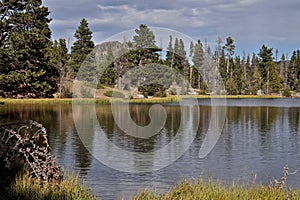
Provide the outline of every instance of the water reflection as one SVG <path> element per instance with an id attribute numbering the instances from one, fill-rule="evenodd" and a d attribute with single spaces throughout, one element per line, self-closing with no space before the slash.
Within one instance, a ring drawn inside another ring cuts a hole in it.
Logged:
<path id="1" fill-rule="evenodd" d="M 112 123 L 110 127 L 106 125 L 104 131 L 101 126 L 103 110 L 97 112 L 93 105 L 73 105 L 73 113 L 77 130 L 81 139 L 91 154 L 102 163 L 108 166 L 121 171 L 133 173 L 150 172 L 158 170 L 171 164 L 184 154 L 193 141 L 197 132 L 199 121 L 199 115 L 198 106 L 180 106 L 180 120 L 175 122 L 179 127 L 175 137 L 170 137 L 171 134 L 163 127 L 158 133 L 147 138 L 133 137 L 133 134 L 125 134 L 129 131 L 136 131 L 137 135 L 144 134 L 143 131 L 150 127 L 139 127 L 135 125 L 131 130 L 124 128 L 116 127 L 123 124 L 117 123 Z M 114 115 L 114 119 L 124 124 L 131 120 L 131 116 L 122 115 L 128 111 L 127 105 L 120 104 L 116 107 L 114 104 L 114 109 L 118 108 L 118 113 Z M 151 112 L 152 106 L 148 107 L 144 105 L 139 105 L 140 109 L 135 113 L 134 118 L 141 120 L 140 115 L 147 115 L 148 111 L 150 116 L 158 118 L 161 113 L 159 110 L 152 110 L 155 114 Z M 169 117 L 167 113 L 171 111 L 171 107 L 168 109 L 164 109 L 165 117 Z M 113 134 L 108 137 L 107 130 L 112 130 Z M 103 118 L 108 116 L 106 111 Z M 151 124 L 153 124 L 151 119 Z"/>
<path id="2" fill-rule="evenodd" d="M 24 120 L 34 120 L 42 124 L 46 127 L 48 134 L 48 140 L 53 152 L 56 156 L 60 163 L 61 163 L 67 168 L 75 169 L 80 170 L 80 174 L 86 174 L 90 167 L 92 158 L 82 143 L 80 139 L 77 134 L 76 129 L 74 125 L 72 113 L 72 107 L 69 105 L 38 105 L 25 104 L 21 105 L 7 105 L 0 107 L 0 124 L 5 124 L 12 123 Z"/>
<path id="3" fill-rule="evenodd" d="M 217 144 L 211 153 L 203 159 L 199 159 L 199 151 L 209 127 L 210 120 L 212 115 L 208 100 L 199 101 L 199 125 L 196 137 L 188 151 L 172 165 L 153 173 L 132 174 L 117 171 L 109 168 L 98 162 L 85 148 L 77 133 L 73 120 L 72 106 L 68 105 L 10 105 L 0 106 L 0 124 L 32 119 L 44 124 L 48 131 L 49 141 L 53 151 L 62 165 L 79 171 L 91 186 L 94 192 L 100 197 L 107 199 L 114 199 L 123 195 L 132 195 L 144 187 L 151 188 L 156 187 L 157 190 L 167 190 L 174 182 L 186 177 L 194 178 L 211 176 L 224 181 L 240 180 L 247 183 L 252 182 L 253 174 L 257 174 L 257 181 L 267 184 L 274 177 L 279 177 L 284 166 L 288 163 L 291 173 L 299 168 L 300 156 L 300 137 L 299 133 L 300 127 L 300 100 L 282 99 L 284 100 L 251 100 L 251 102 L 244 100 L 229 100 L 222 134 Z M 182 111 L 178 105 L 168 104 L 164 106 L 167 113 L 167 119 L 161 132 L 148 139 L 133 138 L 122 131 L 114 121 L 110 105 L 98 105 L 94 107 L 97 119 L 95 123 L 90 115 L 90 108 L 84 107 L 77 115 L 84 115 L 83 126 L 89 139 L 88 145 L 93 150 L 99 150 L 97 138 L 98 131 L 96 122 L 99 123 L 107 139 L 120 148 L 133 152 L 153 152 L 160 149 L 171 142 L 180 129 L 180 122 L 184 114 L 188 119 L 192 111 Z M 131 105 L 130 110 L 131 118 L 139 125 L 144 126 L 150 123 L 148 112 L 151 105 Z M 137 157 L 133 157 L 126 160 L 135 163 L 136 169 L 153 167 L 156 158 L 144 161 Z M 300 172 L 300 171 L 288 177 L 288 184 L 299 188 Z M 192 116 L 190 122 L 195 123 Z"/>

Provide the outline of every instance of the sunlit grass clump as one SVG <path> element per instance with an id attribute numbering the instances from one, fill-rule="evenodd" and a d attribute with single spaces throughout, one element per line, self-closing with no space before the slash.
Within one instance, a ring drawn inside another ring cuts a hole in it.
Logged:
<path id="1" fill-rule="evenodd" d="M 300 199 L 299 191 L 291 188 L 281 188 L 273 186 L 255 185 L 247 186 L 243 185 L 239 185 L 232 184 L 228 186 L 219 182 L 213 182 L 209 179 L 206 183 L 201 179 L 196 182 L 184 181 L 177 185 L 168 192 L 164 194 L 157 194 L 151 191 L 144 191 L 131 199 L 138 200 L 189 200 L 247 200 L 266 199 L 270 200 L 277 199 Z"/>
<path id="2" fill-rule="evenodd" d="M 12 183 L 5 196 L 8 196 L 4 199 L 25 200 L 83 200 L 93 200 L 97 199 L 91 192 L 89 188 L 82 183 L 79 179 L 78 175 L 70 174 L 65 174 L 63 180 L 56 184 L 45 183 L 41 184 L 35 181 L 26 174 L 18 175 L 14 183 Z"/>

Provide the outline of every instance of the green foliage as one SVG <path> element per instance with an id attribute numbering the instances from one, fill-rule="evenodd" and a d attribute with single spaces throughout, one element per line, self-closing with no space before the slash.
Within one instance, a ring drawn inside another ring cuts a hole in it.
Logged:
<path id="1" fill-rule="evenodd" d="M 168 96 L 166 94 L 166 89 L 163 85 L 152 83 L 151 84 L 145 85 L 138 87 L 138 90 L 143 94 L 145 98 L 148 98 L 148 96 L 160 97 L 164 97 Z"/>
<path id="2" fill-rule="evenodd" d="M 70 56 L 69 56 L 67 47 L 65 39 L 59 39 L 58 41 L 54 39 L 52 47 L 50 51 L 50 64 L 57 69 L 59 73 L 58 86 L 58 93 L 60 98 L 71 97 L 72 97 L 72 93 L 70 85 L 71 85 L 70 80 L 73 70 L 70 69 L 69 60 Z"/>
<path id="3" fill-rule="evenodd" d="M 172 68 L 174 61 L 174 55 L 173 42 L 173 38 L 171 34 L 169 37 L 169 39 L 170 37 L 169 42 L 166 55 L 166 60 Z"/>
<path id="4" fill-rule="evenodd" d="M 291 92 L 289 87 L 285 88 L 284 88 L 283 92 L 283 96 L 287 97 L 291 97 Z"/>
<path id="5" fill-rule="evenodd" d="M 104 94 L 105 96 L 110 97 L 121 98 L 125 98 L 125 96 L 122 92 L 118 91 L 108 90 L 110 91 L 106 91 Z"/>
<path id="6" fill-rule="evenodd" d="M 273 60 L 273 52 L 272 54 L 273 48 L 268 48 L 267 46 L 263 45 L 261 48 L 259 54 L 258 52 L 259 60 L 259 65 L 261 72 L 263 78 L 266 78 L 267 76 L 267 72 L 268 74 L 266 66 L 268 62 L 272 62 Z"/>
<path id="7" fill-rule="evenodd" d="M 137 67 L 144 66 L 150 63 L 160 63 L 159 56 L 156 52 L 160 49 L 137 49 L 135 50 L 131 50 L 123 55 L 116 59 L 115 60 L 112 67 L 116 74 L 116 77 L 120 77 L 122 76 L 128 71 L 133 68 Z"/>
<path id="8" fill-rule="evenodd" d="M 298 51 L 294 51 L 289 64 L 287 71 L 287 82 L 289 86 L 292 90 L 295 90 L 299 91 L 300 85 L 299 86 L 300 74 L 300 50 L 296 50 Z"/>
<path id="9" fill-rule="evenodd" d="M 227 37 L 226 39 L 226 43 L 224 47 L 222 48 L 226 49 L 227 53 L 227 62 L 226 69 L 227 75 L 230 71 L 230 68 L 231 56 L 235 54 L 234 53 L 235 46 L 234 43 L 233 45 L 234 41 L 231 37 Z"/>
<path id="10" fill-rule="evenodd" d="M 266 78 L 270 79 L 266 81 L 269 82 L 269 88 L 270 92 L 275 93 L 279 93 L 281 89 L 282 83 L 283 81 L 279 74 L 278 69 L 275 63 L 271 61 L 266 64 L 266 67 L 268 71 L 269 76 Z"/>
<path id="11" fill-rule="evenodd" d="M 74 35 L 74 37 L 78 40 L 76 40 L 71 48 L 72 65 L 75 73 L 78 72 L 80 66 L 85 59 L 88 54 L 92 51 L 94 47 L 94 43 L 92 40 L 92 31 L 89 29 L 87 20 L 83 18 L 81 21 L 79 26 Z"/>
<path id="12" fill-rule="evenodd" d="M 204 53 L 203 46 L 200 40 L 198 40 L 198 41 L 194 46 L 194 51 L 193 49 L 194 54 L 192 60 L 194 64 L 194 67 L 199 70 L 200 68 L 201 70 L 201 68 L 204 63 Z"/>
<path id="13" fill-rule="evenodd" d="M 226 90 L 229 95 L 237 95 L 238 93 L 238 88 L 236 83 L 234 79 L 231 78 L 227 80 L 226 85 Z"/>
<path id="14" fill-rule="evenodd" d="M 257 94 L 257 91 L 260 90 L 262 85 L 263 79 L 261 75 L 261 73 L 259 69 L 257 68 L 255 68 L 254 71 L 251 82 L 251 88 L 252 94 Z"/>
<path id="15" fill-rule="evenodd" d="M 4 1 L 1 5 L 1 11 L 0 52 L 1 59 L 0 64 L 0 70 L 1 74 L 0 78 L 0 82 L 5 85 L 4 92 L 6 97 L 15 97 L 19 96 L 24 97 L 52 97 L 52 95 L 56 89 L 56 84 L 55 80 L 58 74 L 57 70 L 49 64 L 49 52 L 51 32 L 48 25 L 51 21 L 48 17 L 49 13 L 48 8 L 43 6 L 41 0 L 34 0 L 29 2 L 11 1 Z"/>
<path id="16" fill-rule="evenodd" d="M 15 183 L 11 185 L 8 194 L 3 195 L 6 199 L 23 200 L 64 200 L 68 199 L 77 200 L 94 200 L 98 199 L 91 193 L 91 190 L 80 181 L 79 176 L 71 173 L 65 173 L 64 179 L 59 184 L 59 186 L 46 183 L 42 185 L 36 182 L 26 174 L 21 174 L 16 177 Z"/>
<path id="17" fill-rule="evenodd" d="M 116 84 L 115 82 L 117 78 L 117 74 L 114 68 L 114 55 L 111 47 L 109 47 L 107 51 L 106 59 L 105 64 L 106 65 L 108 65 L 100 78 L 100 83 L 107 86 L 112 87 Z"/>
<path id="18" fill-rule="evenodd" d="M 155 38 L 154 34 L 145 24 L 141 24 L 138 29 L 135 30 L 136 34 L 138 34 L 133 37 L 133 40 L 135 47 L 143 49 L 144 48 L 158 48 L 155 44 Z"/>
<path id="19" fill-rule="evenodd" d="M 199 89 L 200 90 L 205 90 L 202 86 L 206 85 L 203 80 L 203 78 L 201 74 L 201 70 L 203 70 L 204 58 L 204 51 L 203 46 L 200 40 L 197 40 L 199 41 L 195 44 L 194 44 L 192 52 L 193 52 L 192 59 L 194 66 L 193 64 L 192 78 L 193 82 L 192 80 L 191 86 Z"/>
<path id="20" fill-rule="evenodd" d="M 24 98 L 29 97 L 53 97 L 53 95 L 61 97 L 72 97 L 71 87 L 75 76 L 80 80 L 97 84 L 98 83 L 110 87 L 115 87 L 117 79 L 121 77 L 131 69 L 151 63 L 168 65 L 185 77 L 193 88 L 197 88 L 202 93 L 210 92 L 204 80 L 208 80 L 206 74 L 202 73 L 205 54 L 211 52 L 209 45 L 205 42 L 204 47 L 199 39 L 197 43 L 190 42 L 189 54 L 194 66 L 190 66 L 189 60 L 186 56 L 185 44 L 182 39 L 171 36 L 166 54 L 166 59 L 160 58 L 158 52 L 162 50 L 157 47 L 154 33 L 146 24 L 142 24 L 135 30 L 136 34 L 130 42 L 119 43 L 116 48 L 111 44 L 104 52 L 105 57 L 102 63 L 95 64 L 95 60 L 99 55 L 91 53 L 95 45 L 92 39 L 92 32 L 89 28 L 87 20 L 82 19 L 74 35 L 76 39 L 71 49 L 71 53 L 69 56 L 65 38 L 51 42 L 51 31 L 48 25 L 52 21 L 48 17 L 49 13 L 48 8 L 42 5 L 42 0 L 22 1 L 9 1 L 5 0 L 0 3 L 0 97 Z M 216 50 L 211 58 L 214 60 L 227 90 L 228 94 L 255 94 L 259 90 L 266 94 L 279 93 L 282 89 L 283 84 L 285 88 L 289 87 L 292 92 L 300 92 L 300 50 L 294 51 L 290 61 L 283 55 L 280 62 L 273 61 L 273 49 L 263 44 L 257 55 L 253 53 L 252 59 L 244 53 L 242 60 L 239 56 L 234 56 L 235 46 L 233 37 L 226 37 L 226 43 L 222 46 L 222 39 L 218 38 Z M 90 91 L 83 91 L 87 96 L 91 96 Z M 124 52 L 119 54 L 117 48 L 121 48 Z M 188 91 L 183 87 L 182 94 Z M 76 76 L 81 65 L 81 72 Z M 276 50 L 276 61 L 278 56 Z M 98 78 L 98 74 L 103 75 Z"/>
<path id="21" fill-rule="evenodd" d="M 145 199 L 150 200 L 154 199 L 159 200 L 170 200 L 168 199 L 177 200 L 196 200 L 194 199 L 209 200 L 213 199 L 216 200 L 229 200 L 252 199 L 288 199 L 295 200 L 300 198 L 299 191 L 292 188 L 282 189 L 275 187 L 264 186 L 260 184 L 247 186 L 237 183 L 233 183 L 230 185 L 225 185 L 218 181 L 214 182 L 209 179 L 206 183 L 201 179 L 195 182 L 185 180 L 173 187 L 170 191 L 165 194 L 158 194 L 154 192 L 148 191 L 144 191 L 140 193 L 140 194 L 130 199 L 137 200 L 143 200 Z"/>

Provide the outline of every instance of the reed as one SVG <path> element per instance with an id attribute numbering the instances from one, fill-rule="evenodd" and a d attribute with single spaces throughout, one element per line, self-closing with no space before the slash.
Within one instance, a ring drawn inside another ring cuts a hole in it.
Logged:
<path id="1" fill-rule="evenodd" d="M 47 183 L 42 184 L 38 183 L 29 177 L 27 173 L 20 173 L 16 178 L 15 182 L 11 184 L 11 185 L 8 191 L 5 195 L 6 199 L 23 200 L 64 200 L 68 199 L 77 200 L 95 200 L 97 199 L 92 193 L 89 188 L 82 183 L 79 178 L 78 175 L 70 173 L 65 174 L 64 178 L 59 184 L 55 185 Z"/>
<path id="2" fill-rule="evenodd" d="M 136 196 L 131 198 L 133 200 L 182 200 L 194 200 L 198 199 L 205 200 L 239 200 L 246 199 L 244 200 L 257 199 L 300 199 L 299 191 L 292 188 L 282 188 L 266 186 L 260 184 L 247 186 L 240 184 L 233 183 L 229 186 L 221 183 L 220 181 L 214 182 L 210 179 L 206 182 L 201 179 L 197 180 L 199 181 L 194 182 L 186 180 L 173 187 L 170 191 L 164 194 L 157 194 L 152 191 L 143 191 Z"/>

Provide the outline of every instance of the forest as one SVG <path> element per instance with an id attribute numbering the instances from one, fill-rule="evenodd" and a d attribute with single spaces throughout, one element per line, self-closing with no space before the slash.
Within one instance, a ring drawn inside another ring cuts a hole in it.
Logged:
<path id="1" fill-rule="evenodd" d="M 131 50 L 120 58 L 109 49 L 105 58 L 110 62 L 109 66 L 98 80 L 100 86 L 115 87 L 118 79 L 129 69 L 142 64 L 155 63 L 162 64 L 169 67 L 184 76 L 194 90 L 199 94 L 207 94 L 211 92 L 205 81 L 205 76 L 199 70 L 203 64 L 205 55 L 209 55 L 216 65 L 228 95 L 245 94 L 258 95 L 262 94 L 269 95 L 296 96 L 300 91 L 300 50 L 294 50 L 290 57 L 288 53 L 278 55 L 279 51 L 262 44 L 257 54 L 244 52 L 242 56 L 236 55 L 234 39 L 229 36 L 223 40 L 222 38 L 216 38 L 216 43 L 213 48 L 205 41 L 204 43 L 199 38 L 196 43 L 185 44 L 181 38 L 174 38 L 171 34 L 166 55 L 162 57 L 162 50 L 158 45 L 154 34 L 146 24 L 142 24 L 135 30 L 136 34 L 131 40 L 122 42 L 121 46 Z M 69 50 L 66 38 L 52 40 L 50 26 L 49 9 L 42 5 L 42 0 L 24 1 L 9 1 L 5 0 L 0 2 L 0 97 L 5 98 L 51 98 L 55 97 L 64 98 L 72 97 L 72 84 L 82 63 L 96 46 L 93 41 L 93 33 L 89 26 L 88 21 L 83 18 L 74 34 L 75 41 Z M 157 96 L 166 96 L 166 88 L 156 84 L 142 86 L 137 89 L 146 97 L 150 95 Z"/>

